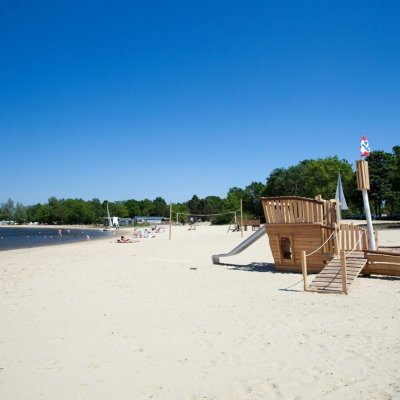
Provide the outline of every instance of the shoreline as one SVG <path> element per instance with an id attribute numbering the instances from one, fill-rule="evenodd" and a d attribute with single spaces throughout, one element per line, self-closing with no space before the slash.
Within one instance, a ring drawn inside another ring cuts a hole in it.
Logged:
<path id="1" fill-rule="evenodd" d="M 26 249 L 73 245 L 79 243 L 93 241 L 99 241 L 116 237 L 114 232 L 105 232 L 100 229 L 80 226 L 24 226 L 20 225 L 18 226 L 3 226 L 0 230 L 0 254 L 11 251 L 22 251 Z M 62 238 L 58 237 L 58 230 L 62 230 Z M 17 232 L 24 232 L 21 236 Z"/>
<path id="2" fill-rule="evenodd" d="M 38 229 L 81 229 L 94 230 L 98 230 L 102 228 L 91 225 L 41 225 L 25 224 L 21 224 L 19 225 L 0 225 L 0 229 L 3 228 L 9 228 Z"/>

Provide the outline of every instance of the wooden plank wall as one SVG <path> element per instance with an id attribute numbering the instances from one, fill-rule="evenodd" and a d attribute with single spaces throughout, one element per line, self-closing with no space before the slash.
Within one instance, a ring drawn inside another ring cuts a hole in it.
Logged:
<path id="1" fill-rule="evenodd" d="M 364 274 L 373 274 L 393 276 L 400 276 L 400 254 L 379 254 L 379 251 L 373 252 L 366 251 L 365 255 L 368 261 L 368 263 L 364 268 L 361 273 Z"/>
<path id="2" fill-rule="evenodd" d="M 361 228 L 356 225 L 352 224 L 340 224 L 340 232 L 341 240 L 340 247 L 342 250 L 349 251 L 353 250 L 357 251 L 364 250 L 368 249 L 368 242 L 367 231 L 365 228 Z M 361 234 L 362 237 L 360 241 Z"/>
<path id="3" fill-rule="evenodd" d="M 333 201 L 308 199 L 299 197 L 277 197 L 275 198 L 263 198 L 261 199 L 267 224 L 288 224 L 317 223 L 332 226 L 336 219 L 335 201 Z"/>
<path id="4" fill-rule="evenodd" d="M 308 254 L 319 248 L 323 242 L 322 238 L 326 236 L 326 239 L 332 233 L 332 229 L 328 229 L 319 225 L 306 224 L 300 225 L 285 224 L 281 225 L 266 225 L 266 228 L 273 257 L 276 265 L 276 269 L 282 271 L 301 272 L 301 251 L 304 250 Z M 331 242 L 307 258 L 307 265 L 310 272 L 320 272 L 324 266 L 326 261 L 325 252 L 328 251 L 333 254 L 333 238 Z M 282 259 L 280 252 L 280 238 L 287 237 L 291 239 L 292 251 L 292 259 Z M 323 235 L 320 230 L 324 231 Z"/>
<path id="5" fill-rule="evenodd" d="M 334 251 L 335 241 L 333 237 L 331 237 L 328 241 L 328 239 L 332 234 L 334 230 L 334 228 L 328 227 L 323 226 L 322 228 L 321 226 L 322 243 L 326 243 L 322 249 L 322 252 L 326 254 L 332 254 L 333 256 Z"/>

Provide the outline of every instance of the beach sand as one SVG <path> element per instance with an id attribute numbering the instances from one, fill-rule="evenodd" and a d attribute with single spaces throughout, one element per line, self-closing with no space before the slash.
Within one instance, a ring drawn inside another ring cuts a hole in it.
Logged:
<path id="1" fill-rule="evenodd" d="M 110 239 L 55 246 L 0 252 L 1 297 L 0 396 L 1 400 L 64 399 L 68 400 L 93 399 L 228 399 L 400 399 L 400 279 L 358 277 L 349 295 L 304 293 L 301 274 L 275 273 L 267 236 L 263 237 L 241 254 L 222 261 L 233 265 L 212 265 L 210 256 L 229 251 L 252 233 L 227 232 L 227 226 L 198 226 L 194 232 L 182 227 L 173 227 L 172 240 L 168 240 L 168 230 L 160 233 L 153 239 L 141 239 L 139 243 L 119 244 Z M 380 231 L 380 245 L 400 244 L 400 230 Z"/>

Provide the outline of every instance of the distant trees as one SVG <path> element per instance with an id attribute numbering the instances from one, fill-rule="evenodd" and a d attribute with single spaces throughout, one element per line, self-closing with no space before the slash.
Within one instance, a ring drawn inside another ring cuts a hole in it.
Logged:
<path id="1" fill-rule="evenodd" d="M 374 151 L 365 159 L 369 162 L 370 193 L 369 197 L 374 211 L 380 218 L 384 209 L 390 214 L 400 209 L 400 147 L 396 145 L 393 149 L 393 153 L 389 153 L 381 151 Z"/>
<path id="2" fill-rule="evenodd" d="M 400 146 L 394 146 L 393 149 L 393 165 L 391 171 L 389 175 L 389 179 L 391 184 L 391 193 L 388 194 L 388 198 L 386 200 L 386 206 L 389 213 L 391 214 L 395 211 L 396 207 L 399 209 L 400 199 Z"/>
<path id="3" fill-rule="evenodd" d="M 28 220 L 28 216 L 27 209 L 22 203 L 18 202 L 17 202 L 14 209 L 13 216 L 14 221 L 20 224 L 26 223 Z"/>
<path id="4" fill-rule="evenodd" d="M 356 175 L 351 165 L 345 160 L 340 160 L 336 157 L 329 157 L 324 159 L 306 160 L 288 168 L 276 168 L 267 179 L 265 191 L 267 196 L 285 196 L 289 195 L 307 197 L 314 197 L 320 193 L 324 199 L 334 198 L 338 173 L 340 172 L 344 191 L 350 211 L 363 213 L 363 206 L 361 194 L 357 189 Z M 400 146 L 395 146 L 392 153 L 380 151 L 373 151 L 366 159 L 369 164 L 370 186 L 369 196 L 373 210 L 379 218 L 384 210 L 390 215 L 400 210 Z"/>
<path id="5" fill-rule="evenodd" d="M 157 216 L 165 216 L 169 215 L 169 208 L 165 200 L 161 197 L 157 197 L 157 198 L 153 200 L 153 204 L 152 209 L 153 214 Z"/>
<path id="6" fill-rule="evenodd" d="M 340 173 L 345 194 L 350 211 L 363 213 L 362 197 L 357 189 L 356 176 L 350 163 L 335 156 L 314 160 L 304 160 L 293 166 L 274 169 L 266 179 L 265 183 L 253 182 L 244 188 L 231 187 L 225 198 L 211 195 L 201 199 L 195 194 L 186 202 L 173 204 L 173 220 L 179 216 L 179 221 L 183 221 L 191 215 L 198 216 L 214 223 L 229 223 L 233 221 L 234 213 L 239 211 L 241 199 L 245 218 L 264 218 L 260 200 L 264 196 L 291 196 L 314 197 L 319 194 L 326 199 L 334 198 L 336 189 L 338 173 Z M 10 199 L 0 205 L 0 220 L 15 221 L 19 223 L 32 222 L 70 224 L 91 224 L 100 223 L 107 214 L 107 203 L 111 215 L 121 217 L 146 216 L 158 216 L 169 217 L 169 206 L 163 198 L 138 200 L 132 199 L 114 202 L 106 201 L 101 202 L 97 198 L 87 201 L 80 199 L 58 199 L 52 196 L 46 204 L 38 204 L 27 207 Z M 400 212 L 400 146 L 395 146 L 392 153 L 373 151 L 368 157 L 371 189 L 369 195 L 373 211 L 380 217 L 384 212 L 390 214 Z"/>
<path id="7" fill-rule="evenodd" d="M 334 197 L 336 189 L 338 173 L 340 172 L 345 193 L 354 189 L 353 177 L 354 173 L 350 164 L 345 160 L 340 160 L 336 157 L 327 157 L 329 158 L 314 160 L 305 160 L 296 165 L 286 169 L 284 168 L 275 169 L 267 179 L 266 195 L 271 196 L 291 196 L 314 197 L 319 194 L 326 199 L 330 199 Z"/>
<path id="8" fill-rule="evenodd" d="M 14 202 L 13 200 L 9 198 L 6 202 L 1 204 L 0 209 L 0 219 L 3 220 L 8 221 L 12 221 L 13 219 L 14 211 L 15 209 Z"/>
<path id="9" fill-rule="evenodd" d="M 19 223 L 34 222 L 38 222 L 46 224 L 93 224 L 102 223 L 103 218 L 107 216 L 107 202 L 109 205 L 110 214 L 123 218 L 141 215 L 163 216 L 166 217 L 169 215 L 169 208 L 164 199 L 158 196 L 154 201 L 147 199 L 141 201 L 133 200 L 111 202 L 105 201 L 102 204 L 98 198 L 87 201 L 80 199 L 57 199 L 53 195 L 46 204 L 37 204 L 30 206 L 24 206 L 21 202 L 14 203 L 13 199 L 9 199 L 4 203 L 0 204 L 0 220 L 11 221 Z"/>

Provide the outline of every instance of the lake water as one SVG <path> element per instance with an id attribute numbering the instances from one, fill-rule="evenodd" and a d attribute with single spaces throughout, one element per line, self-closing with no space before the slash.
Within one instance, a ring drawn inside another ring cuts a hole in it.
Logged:
<path id="1" fill-rule="evenodd" d="M 61 229 L 61 237 L 59 234 L 59 228 L 35 227 L 30 228 L 14 227 L 4 226 L 6 227 L 0 227 L 0 251 L 5 250 L 53 245 L 63 244 L 84 241 L 88 240 L 88 235 L 91 241 L 92 240 L 109 237 L 114 237 L 114 232 L 106 231 L 91 229 L 81 229 L 77 228 L 65 229 Z"/>

